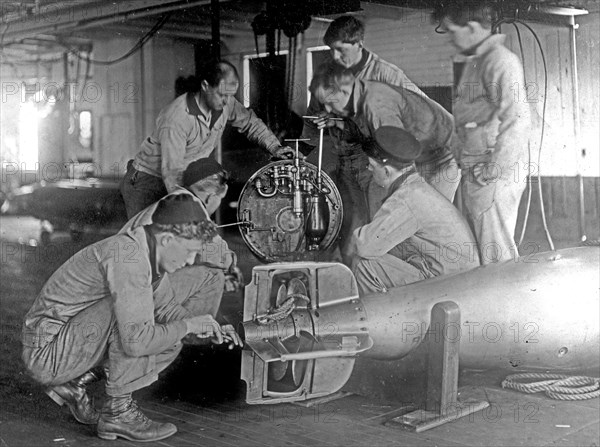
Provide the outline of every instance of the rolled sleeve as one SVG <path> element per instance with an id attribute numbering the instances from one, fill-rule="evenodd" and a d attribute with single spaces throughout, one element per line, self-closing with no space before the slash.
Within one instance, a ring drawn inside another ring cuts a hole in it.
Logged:
<path id="1" fill-rule="evenodd" d="M 240 132 L 247 136 L 248 139 L 272 153 L 280 146 L 279 140 L 264 123 L 252 110 L 247 109 L 236 100 L 232 98 L 232 102 L 229 117 L 229 123 Z"/>
<path id="2" fill-rule="evenodd" d="M 176 123 L 170 122 L 158 129 L 158 135 L 161 147 L 162 154 L 161 163 L 161 172 L 163 180 L 167 188 L 168 192 L 172 192 L 175 186 L 180 185 L 182 173 L 186 166 L 185 161 L 187 142 L 187 132 L 181 126 Z"/>

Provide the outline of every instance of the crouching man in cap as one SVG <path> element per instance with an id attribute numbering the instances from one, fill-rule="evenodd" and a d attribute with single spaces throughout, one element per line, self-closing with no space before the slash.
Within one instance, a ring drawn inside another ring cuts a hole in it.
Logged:
<path id="1" fill-rule="evenodd" d="M 178 430 L 173 424 L 154 422 L 143 414 L 132 398 L 132 393 L 153 383 L 161 372 L 176 358 L 181 348 L 181 338 L 190 333 L 212 339 L 217 343 L 228 342 L 241 346 L 241 341 L 235 332 L 225 333 L 211 315 L 190 316 L 173 298 L 168 276 L 191 263 L 207 241 L 214 237 L 215 229 L 198 203 L 186 196 L 174 196 L 160 201 L 153 215 L 151 224 L 137 227 L 93 244 L 78 252 L 52 275 L 42 289 L 25 318 L 22 337 L 23 349 L 22 358 L 28 371 L 36 381 L 46 386 L 46 393 L 60 405 L 67 404 L 76 420 L 85 424 L 97 424 L 97 435 L 104 439 L 123 438 L 134 441 L 156 441 L 170 436 Z M 104 375 L 106 380 L 106 399 L 99 415 L 86 391 L 86 386 Z"/>
<path id="2" fill-rule="evenodd" d="M 363 145 L 369 161 L 368 169 L 372 172 L 374 182 L 389 192 L 370 223 L 356 229 L 352 235 L 356 256 L 353 268 L 361 294 L 384 292 L 388 289 L 433 277 L 473 268 L 479 265 L 479 257 L 475 240 L 466 222 L 455 207 L 429 184 L 423 181 L 414 164 L 421 152 L 421 145 L 411 134 L 400 128 L 384 125 L 374 132 L 374 138 Z"/>
<path id="3" fill-rule="evenodd" d="M 241 272 L 237 266 L 237 256 L 217 233 L 212 240 L 207 240 L 192 265 L 183 268 L 169 276 L 174 298 L 193 316 L 210 314 L 215 318 L 219 309 L 224 290 L 230 292 L 239 290 L 244 284 Z M 203 158 L 189 164 L 182 175 L 182 186 L 177 186 L 173 192 L 165 197 L 184 195 L 192 199 L 201 206 L 207 221 L 219 207 L 228 190 L 228 172 L 212 158 Z M 159 202 L 155 202 L 129 220 L 120 232 L 123 233 L 137 227 L 151 224 L 153 215 Z M 191 334 L 184 339 L 190 342 L 199 341 Z M 234 330 L 228 324 L 226 330 Z"/>

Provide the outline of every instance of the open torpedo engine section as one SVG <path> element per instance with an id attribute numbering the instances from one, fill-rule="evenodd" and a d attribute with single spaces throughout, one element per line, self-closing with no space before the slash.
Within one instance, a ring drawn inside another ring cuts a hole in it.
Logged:
<path id="1" fill-rule="evenodd" d="M 319 253 L 331 246 L 338 236 L 342 223 L 343 213 L 341 197 L 337 188 L 330 177 L 315 166 L 296 157 L 292 160 L 275 161 L 258 170 L 246 183 L 241 193 L 238 204 L 238 218 L 242 238 L 255 255 L 265 262 L 275 262 L 305 260 L 319 260 Z"/>
<path id="2" fill-rule="evenodd" d="M 243 326 L 246 344 L 250 349 L 242 351 L 241 378 L 247 382 L 247 402 L 253 404 L 277 403 L 308 399 L 327 395 L 338 390 L 346 383 L 353 369 L 356 354 L 372 348 L 373 343 L 366 325 L 366 314 L 362 303 L 358 296 L 356 281 L 350 270 L 344 265 L 335 263 L 295 262 L 291 263 L 277 263 L 254 267 L 252 282 L 246 286 L 245 294 Z"/>

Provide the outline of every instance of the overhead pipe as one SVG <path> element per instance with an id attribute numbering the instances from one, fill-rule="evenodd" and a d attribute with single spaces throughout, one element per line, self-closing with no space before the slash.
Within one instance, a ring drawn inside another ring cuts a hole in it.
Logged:
<path id="1" fill-rule="evenodd" d="M 76 29 L 78 30 L 111 24 L 120 21 L 125 21 L 195 7 L 210 5 L 212 0 L 198 0 L 189 2 L 178 1 L 168 5 L 159 2 L 156 7 L 148 6 L 147 2 L 138 9 L 132 8 L 125 12 L 108 14 L 103 17 L 87 18 L 90 9 L 95 7 L 100 8 L 106 4 L 97 3 L 51 11 L 55 14 L 62 13 L 67 20 L 50 25 L 44 24 L 44 21 L 26 16 L 20 16 L 4 23 L 0 27 L 1 44 L 3 44 L 39 34 L 51 34 Z M 119 9 L 125 9 L 126 5 L 120 4 Z M 220 0 L 226 2 L 231 0 Z"/>

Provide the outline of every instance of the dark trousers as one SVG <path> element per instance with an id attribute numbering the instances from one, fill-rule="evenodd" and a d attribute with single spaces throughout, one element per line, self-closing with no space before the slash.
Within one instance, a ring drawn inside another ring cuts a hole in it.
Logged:
<path id="1" fill-rule="evenodd" d="M 322 153 L 322 170 L 329 175 L 337 187 L 339 191 L 343 207 L 343 219 L 339 237 L 339 247 L 343 262 L 350 267 L 352 258 L 351 245 L 353 231 L 368 222 L 366 193 L 364 189 L 368 183 L 370 173 L 366 168 L 368 161 L 366 154 L 358 147 L 341 142 L 340 147 L 330 148 Z M 318 165 L 318 150 L 314 149 L 307 157 L 306 161 Z"/>
<path id="2" fill-rule="evenodd" d="M 163 180 L 161 178 L 136 170 L 133 166 L 131 159 L 127 166 L 127 172 L 120 182 L 120 189 L 125 205 L 128 219 L 130 219 L 138 213 L 150 205 L 163 198 L 167 193 Z"/>

